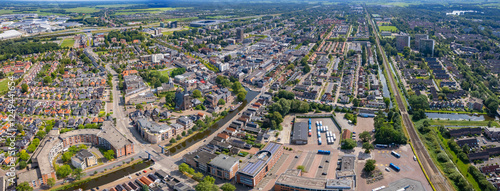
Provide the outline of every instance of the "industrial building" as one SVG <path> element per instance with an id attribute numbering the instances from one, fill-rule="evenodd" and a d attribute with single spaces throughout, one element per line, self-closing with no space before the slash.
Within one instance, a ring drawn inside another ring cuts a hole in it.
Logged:
<path id="1" fill-rule="evenodd" d="M 214 25 L 220 24 L 228 21 L 220 20 L 197 20 L 199 21 L 194 21 L 190 23 L 190 26 L 193 27 L 202 27 Z"/>
<path id="2" fill-rule="evenodd" d="M 304 145 L 308 143 L 308 123 L 306 122 L 296 122 L 294 125 L 292 134 L 291 139 L 291 143 L 293 144 L 300 145 Z"/>
<path id="3" fill-rule="evenodd" d="M 275 183 L 274 190 L 277 191 L 287 191 L 291 190 L 298 191 L 331 191 L 346 190 L 350 190 L 354 188 L 354 182 L 351 178 L 333 179 L 316 178 L 304 177 L 300 175 L 302 174 L 301 170 L 295 169 L 289 169 L 283 173 L 279 176 Z"/>

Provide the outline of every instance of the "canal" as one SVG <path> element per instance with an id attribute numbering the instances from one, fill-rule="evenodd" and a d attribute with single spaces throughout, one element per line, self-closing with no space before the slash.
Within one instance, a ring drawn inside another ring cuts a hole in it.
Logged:
<path id="1" fill-rule="evenodd" d="M 90 190 L 91 188 L 95 188 L 112 182 L 115 181 L 121 177 L 125 177 L 131 174 L 133 174 L 152 165 L 153 162 L 149 161 L 144 161 L 143 163 L 137 164 L 132 165 L 119 170 L 113 172 L 93 179 L 87 182 L 62 190 L 63 191 L 72 191 L 76 190 L 80 188 L 83 190 Z"/>
<path id="2" fill-rule="evenodd" d="M 210 135 L 222 127 L 241 111 L 244 107 L 254 99 L 259 93 L 260 92 L 254 91 L 250 91 L 249 89 L 245 88 L 248 92 L 245 99 L 242 103 L 236 110 L 232 111 L 231 111 L 222 119 L 215 123 L 207 129 L 205 131 L 198 133 L 195 135 L 187 139 L 183 142 L 169 149 L 169 155 L 173 155 L 187 148 L 201 140 L 202 140 Z"/>

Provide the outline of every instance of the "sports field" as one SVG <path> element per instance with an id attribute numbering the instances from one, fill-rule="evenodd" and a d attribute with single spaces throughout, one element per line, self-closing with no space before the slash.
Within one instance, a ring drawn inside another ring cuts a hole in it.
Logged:
<path id="1" fill-rule="evenodd" d="M 398 32 L 399 30 L 394 26 L 378 26 L 379 30 L 382 31 Z"/>
<path id="2" fill-rule="evenodd" d="M 61 44 L 61 47 L 70 47 L 70 48 L 74 46 L 75 40 L 70 38 L 65 38 Z"/>

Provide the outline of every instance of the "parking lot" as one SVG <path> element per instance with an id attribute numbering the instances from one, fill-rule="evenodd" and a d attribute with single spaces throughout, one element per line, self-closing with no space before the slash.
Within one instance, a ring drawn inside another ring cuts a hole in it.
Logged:
<path id="1" fill-rule="evenodd" d="M 315 145 L 314 149 L 317 150 L 327 150 L 332 148 L 336 148 L 338 147 L 340 134 L 338 129 L 331 118 L 311 118 L 311 131 L 312 135 L 308 137 L 308 144 L 306 145 Z M 336 137 L 336 141 L 335 139 L 334 144 L 328 144 L 326 138 L 326 132 L 320 132 L 322 143 L 320 146 L 318 143 L 318 138 L 316 122 L 318 121 L 322 121 L 322 126 L 326 126 L 328 127 L 328 131 L 331 131 Z M 296 123 L 308 123 L 309 118 L 296 118 Z M 305 147 L 308 148 L 310 147 Z"/>
<path id="2" fill-rule="evenodd" d="M 404 178 L 409 178 L 421 182 L 424 188 L 429 191 L 432 190 L 425 177 L 417 161 L 414 160 L 414 155 L 409 145 L 404 145 L 404 146 L 382 149 L 377 148 L 371 152 L 372 159 L 376 160 L 376 165 L 379 170 L 383 173 L 384 179 L 371 184 L 367 184 L 365 179 L 362 178 L 358 179 L 357 188 L 359 190 L 369 190 L 383 186 L 387 186 L 391 183 Z M 356 170 L 356 174 L 360 175 L 364 167 L 365 161 L 358 161 L 358 164 L 355 166 Z M 400 171 L 398 172 L 388 166 L 391 162 L 400 168 Z M 391 154 L 392 150 L 401 155 L 400 159 Z M 385 170 L 388 168 L 389 172 Z"/>

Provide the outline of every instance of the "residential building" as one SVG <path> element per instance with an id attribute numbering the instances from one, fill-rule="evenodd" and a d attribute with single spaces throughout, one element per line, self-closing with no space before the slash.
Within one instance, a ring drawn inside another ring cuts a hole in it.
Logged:
<path id="1" fill-rule="evenodd" d="M 85 149 L 83 149 L 78 152 L 71 158 L 71 162 L 74 167 L 84 169 L 88 167 L 93 167 L 91 166 L 97 165 L 97 159 L 92 153 Z"/>
<path id="2" fill-rule="evenodd" d="M 141 118 L 137 120 L 136 119 L 135 123 L 137 130 L 143 139 L 144 139 L 150 143 L 155 144 L 159 143 L 162 141 L 169 139 L 174 136 L 175 133 L 173 128 L 172 128 L 166 124 L 159 124 L 153 121 L 149 121 L 145 118 Z"/>
<path id="3" fill-rule="evenodd" d="M 435 41 L 432 39 L 424 39 L 420 40 L 420 45 L 419 50 L 422 54 L 427 56 L 434 57 L 434 53 Z"/>
<path id="4" fill-rule="evenodd" d="M 406 47 L 410 47 L 410 36 L 408 35 L 397 35 L 396 38 L 396 49 L 400 52 L 402 52 L 405 46 Z"/>

